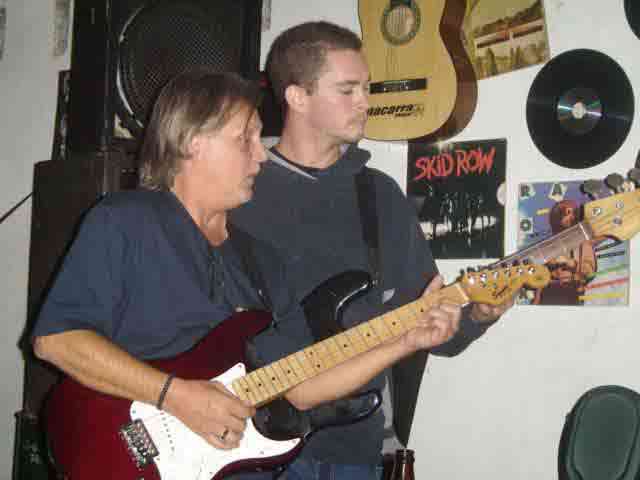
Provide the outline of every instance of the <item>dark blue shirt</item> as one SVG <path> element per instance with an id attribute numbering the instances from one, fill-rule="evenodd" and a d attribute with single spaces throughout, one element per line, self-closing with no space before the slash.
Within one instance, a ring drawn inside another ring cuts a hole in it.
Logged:
<path id="1" fill-rule="evenodd" d="M 239 308 L 262 308 L 263 304 L 243 265 L 241 257 L 231 238 L 218 247 L 212 247 L 173 193 L 138 190 L 110 194 L 89 211 L 69 252 L 39 315 L 33 334 L 39 336 L 77 329 L 89 329 L 100 333 L 136 357 L 146 359 L 170 357 L 188 350 L 214 327 L 229 317 Z M 284 283 L 284 271 L 276 253 L 268 245 L 256 243 L 255 254 L 267 285 L 276 320 L 300 323 L 303 314 L 298 303 L 293 301 Z"/>

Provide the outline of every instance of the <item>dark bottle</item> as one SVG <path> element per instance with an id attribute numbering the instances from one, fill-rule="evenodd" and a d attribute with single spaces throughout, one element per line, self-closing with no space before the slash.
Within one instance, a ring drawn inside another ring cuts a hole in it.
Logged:
<path id="1" fill-rule="evenodd" d="M 414 469 L 414 451 L 409 449 L 398 449 L 396 451 L 393 469 L 391 476 L 391 480 L 415 480 Z"/>

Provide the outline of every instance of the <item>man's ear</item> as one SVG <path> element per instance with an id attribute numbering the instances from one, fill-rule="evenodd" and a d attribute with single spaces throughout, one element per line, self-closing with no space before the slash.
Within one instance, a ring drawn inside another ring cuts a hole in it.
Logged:
<path id="1" fill-rule="evenodd" d="M 291 84 L 285 90 L 285 99 L 287 103 L 289 109 L 299 112 L 303 111 L 306 107 L 308 95 L 307 90 L 300 86 Z"/>
<path id="2" fill-rule="evenodd" d="M 201 135 L 194 135 L 189 143 L 187 147 L 188 153 L 188 158 L 193 158 L 197 157 L 201 149 L 202 145 L 202 139 Z"/>

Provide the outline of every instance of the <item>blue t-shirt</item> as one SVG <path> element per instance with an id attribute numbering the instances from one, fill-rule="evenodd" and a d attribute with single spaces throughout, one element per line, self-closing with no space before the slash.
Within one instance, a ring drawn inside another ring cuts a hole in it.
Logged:
<path id="1" fill-rule="evenodd" d="M 142 359 L 167 358 L 188 350 L 213 328 L 232 315 L 239 308 L 264 308 L 262 300 L 248 276 L 239 251 L 233 243 L 233 235 L 219 247 L 212 247 L 177 198 L 170 192 L 138 190 L 109 194 L 88 212 L 41 310 L 33 332 L 34 337 L 78 329 L 88 329 L 100 333 L 134 356 Z M 276 321 L 292 321 L 298 324 L 303 316 L 301 307 L 295 302 L 284 282 L 284 270 L 274 249 L 256 242 L 254 252 L 268 290 Z"/>

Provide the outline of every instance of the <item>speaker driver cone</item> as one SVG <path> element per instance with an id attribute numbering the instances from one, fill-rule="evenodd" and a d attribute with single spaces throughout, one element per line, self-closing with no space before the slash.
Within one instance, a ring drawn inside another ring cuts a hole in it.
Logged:
<path id="1" fill-rule="evenodd" d="M 211 2 L 205 7 L 202 2 L 174 1 L 164 1 L 151 4 L 134 12 L 123 28 L 117 39 L 119 56 L 117 66 L 118 114 L 125 128 L 137 136 L 143 128 L 160 89 L 175 75 L 192 68 L 211 68 L 217 71 L 239 71 L 242 64 L 243 27 L 245 20 L 241 1 L 235 7 L 233 2 Z"/>

